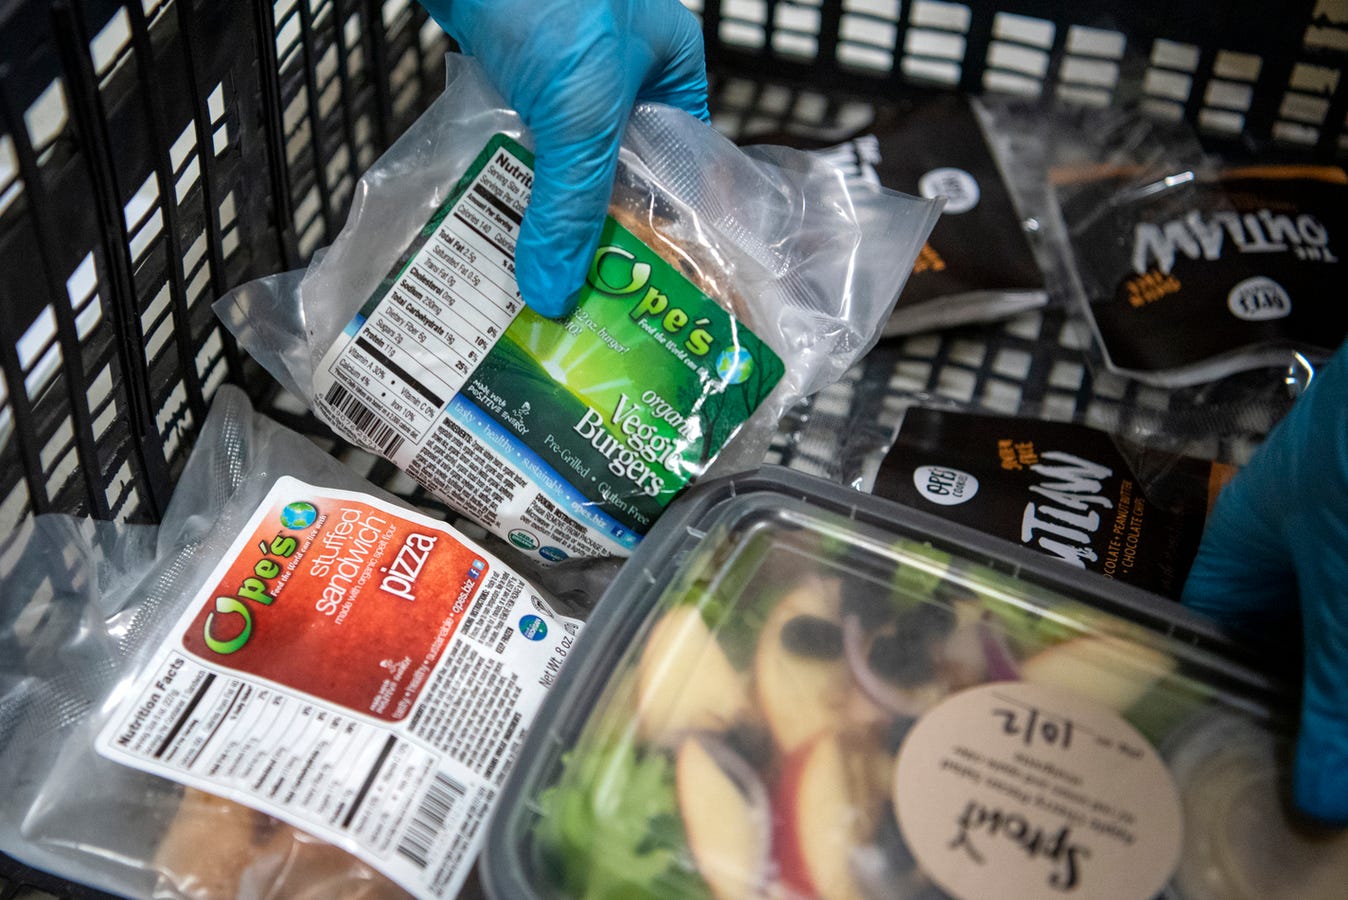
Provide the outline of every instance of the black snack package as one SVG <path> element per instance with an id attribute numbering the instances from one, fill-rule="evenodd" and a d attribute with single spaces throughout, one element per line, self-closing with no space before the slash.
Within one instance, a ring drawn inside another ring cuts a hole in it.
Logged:
<path id="1" fill-rule="evenodd" d="M 1293 352 L 1328 355 L 1348 335 L 1348 304 L 1344 303 L 1346 270 L 1341 260 L 1348 247 L 1348 175 L 1334 167 L 1289 166 L 1231 169 L 1211 178 L 1188 172 L 1154 177 L 1126 167 L 1055 174 L 1056 188 L 1086 309 L 1106 364 L 1124 375 L 1170 388 L 1216 380 L 1237 371 L 1290 362 Z"/>
<path id="2" fill-rule="evenodd" d="M 1005 318 L 1047 303 L 1046 285 L 1006 177 L 972 102 L 963 95 L 943 92 L 909 97 L 877 106 L 874 121 L 859 135 L 839 145 L 817 150 L 850 176 L 908 194 L 946 198 L 946 206 L 923 249 L 882 334 L 892 336 Z M 803 146 L 799 136 L 773 134 L 771 141 Z"/>
<path id="3" fill-rule="evenodd" d="M 1177 600 L 1197 550 L 1210 501 L 1235 471 L 1232 466 L 1186 457 L 1170 457 L 1164 461 L 1165 477 L 1151 482 L 1145 493 L 1114 437 L 1084 425 L 913 407 L 906 412 L 893 445 L 877 472 L 872 492 L 1027 546 L 1086 569 Z M 1157 452 L 1124 445 L 1134 459 Z M 1154 469 L 1155 460 L 1142 460 Z"/>

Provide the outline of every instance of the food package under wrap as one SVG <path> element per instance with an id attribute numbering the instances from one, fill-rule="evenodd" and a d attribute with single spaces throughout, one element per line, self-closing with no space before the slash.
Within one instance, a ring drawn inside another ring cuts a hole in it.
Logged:
<path id="1" fill-rule="evenodd" d="M 548 320 L 522 304 L 513 275 L 514 244 L 532 183 L 531 136 L 470 59 L 449 55 L 447 90 L 362 178 L 345 228 L 297 285 L 293 276 L 250 283 L 221 299 L 216 309 L 247 349 L 345 438 L 388 458 L 437 496 L 544 565 L 575 557 L 626 556 L 664 509 L 694 478 L 757 466 L 780 417 L 795 401 L 836 379 L 873 343 L 940 210 L 940 204 L 855 182 L 824 160 L 781 147 L 738 148 L 696 118 L 660 105 L 638 105 L 625 133 L 609 216 L 574 313 Z"/>
<path id="2" fill-rule="evenodd" d="M 0 553 L 0 851 L 40 870 L 128 897 L 317 899 L 453 897 L 470 876 L 488 815 L 520 743 L 581 628 L 497 557 L 445 525 L 395 502 L 303 438 L 253 412 L 242 392 L 228 385 L 220 390 L 160 527 L 123 525 L 51 515 L 28 520 Z"/>

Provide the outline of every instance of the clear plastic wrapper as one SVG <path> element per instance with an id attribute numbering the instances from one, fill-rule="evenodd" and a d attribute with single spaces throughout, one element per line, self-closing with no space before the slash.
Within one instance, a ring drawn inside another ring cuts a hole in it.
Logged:
<path id="1" fill-rule="evenodd" d="M 221 299 L 216 309 L 246 347 L 344 436 L 389 458 L 446 502 L 545 564 L 576 556 L 625 555 L 677 493 L 695 478 L 757 465 L 784 409 L 836 378 L 872 344 L 936 216 L 940 204 L 852 183 L 826 162 L 781 147 L 736 148 L 707 126 L 673 109 L 643 104 L 633 111 L 624 139 L 610 216 L 577 310 L 562 320 L 547 320 L 522 306 L 513 279 L 513 243 L 532 180 L 529 135 L 470 60 L 449 56 L 447 91 L 362 178 L 347 224 L 327 253 L 311 265 L 300 284 L 249 285 Z"/>
<path id="2" fill-rule="evenodd" d="M 1069 285 L 1094 336 L 1094 349 L 1111 371 L 1161 387 L 1180 388 L 1209 383 L 1243 371 L 1294 366 L 1299 355 L 1319 361 L 1329 357 L 1348 333 L 1348 314 L 1338 299 L 1344 279 L 1344 235 L 1348 225 L 1348 174 L 1333 166 L 1275 165 L 1236 166 L 1202 154 L 1184 127 L 1163 125 L 1120 110 L 1054 115 L 1053 192 L 1062 224 Z"/>
<path id="3" fill-rule="evenodd" d="M 870 122 L 843 142 L 808 138 L 792 133 L 747 136 L 746 140 L 778 141 L 811 150 L 843 169 L 854 181 L 944 200 L 946 205 L 882 331 L 888 337 L 1001 319 L 1047 304 L 1050 294 L 1044 266 L 1054 260 L 1045 247 L 1048 195 L 1043 141 L 1036 131 L 1023 129 L 1023 119 L 1003 113 L 1001 101 L 986 101 L 947 92 L 914 91 L 910 95 L 876 104 Z"/>
<path id="4" fill-rule="evenodd" d="M 124 896 L 178 898 L 381 898 L 452 895 L 464 883 L 475 860 L 483 820 L 525 728 L 579 629 L 490 553 L 371 486 L 306 439 L 254 413 L 241 390 L 222 386 L 160 526 L 124 526 L 52 515 L 33 518 L 4 547 L 0 614 L 0 850 L 40 870 Z M 461 736 L 465 747 L 451 748 L 439 728 Z"/>

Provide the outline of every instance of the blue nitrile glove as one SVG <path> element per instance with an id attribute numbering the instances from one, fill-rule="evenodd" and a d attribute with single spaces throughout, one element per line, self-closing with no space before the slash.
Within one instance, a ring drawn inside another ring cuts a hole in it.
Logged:
<path id="1" fill-rule="evenodd" d="M 522 297 L 533 309 L 552 317 L 571 311 L 598 241 L 612 189 L 620 140 L 634 102 L 664 102 L 707 120 L 707 83 L 700 22 L 676 0 L 422 0 L 432 17 L 483 67 L 489 78 L 535 135 L 536 169 L 532 197 L 516 244 L 516 277 Z"/>
<path id="2" fill-rule="evenodd" d="M 1222 491 L 1205 531 L 1199 553 L 1183 592 L 1184 604 L 1218 619 L 1238 635 L 1267 642 L 1294 620 L 1299 596 L 1304 645 L 1304 692 L 1295 765 L 1295 802 L 1303 812 L 1329 823 L 1348 825 L 1348 348 L 1346 344 L 1313 380 L 1309 388 L 1236 478 Z"/>

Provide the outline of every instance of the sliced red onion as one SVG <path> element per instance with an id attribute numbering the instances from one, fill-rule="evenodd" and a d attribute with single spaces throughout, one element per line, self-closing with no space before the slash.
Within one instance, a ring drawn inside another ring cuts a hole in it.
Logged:
<path id="1" fill-rule="evenodd" d="M 744 795 L 749 805 L 751 818 L 759 839 L 759 845 L 755 853 L 755 865 L 751 896 L 759 896 L 766 888 L 771 852 L 772 830 L 772 811 L 768 793 L 760 774 L 738 753 L 717 737 L 708 733 L 699 733 L 696 738 L 708 754 Z"/>
<path id="2" fill-rule="evenodd" d="M 1019 667 L 1001 632 L 985 619 L 978 622 L 980 640 L 986 661 L 987 679 L 991 681 L 1020 680 Z"/>
<path id="3" fill-rule="evenodd" d="M 875 673 L 867 662 L 871 642 L 863 632 L 860 617 L 854 614 L 845 615 L 842 622 L 843 654 L 853 678 L 866 696 L 881 707 L 895 715 L 915 719 L 923 711 L 922 704 Z"/>

